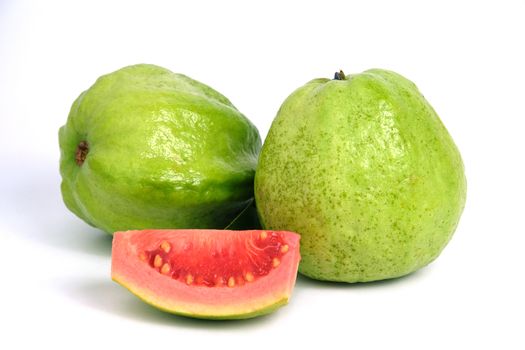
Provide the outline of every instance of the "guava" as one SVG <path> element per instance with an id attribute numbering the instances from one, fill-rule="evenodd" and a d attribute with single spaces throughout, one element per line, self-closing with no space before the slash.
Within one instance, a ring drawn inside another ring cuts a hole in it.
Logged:
<path id="1" fill-rule="evenodd" d="M 224 228 L 253 202 L 253 181 L 261 141 L 256 127 L 225 97 L 211 88 L 182 74 L 177 74 L 155 65 L 140 64 L 126 67 L 101 77 L 73 103 L 66 124 L 59 130 L 60 157 L 61 187 L 64 202 L 72 212 L 89 224 L 110 233 L 120 230 L 151 228 Z"/>
<path id="2" fill-rule="evenodd" d="M 112 278 L 147 303 L 162 310 L 172 313 L 196 318 L 219 319 L 238 319 L 255 317 L 269 313 L 286 304 L 290 297 L 295 283 L 300 256 L 299 247 L 299 235 L 292 232 L 260 231 L 202 230 L 141 230 L 115 233 L 113 238 L 112 259 Z"/>
<path id="3" fill-rule="evenodd" d="M 466 181 L 462 159 L 454 142 L 437 114 L 412 82 L 392 71 L 373 69 L 359 74 L 345 76 L 343 72 L 336 73 L 335 79 L 314 79 L 294 92 L 282 103 L 262 148 L 255 179 L 255 195 L 258 213 L 264 228 L 274 230 L 287 229 L 301 234 L 301 261 L 299 272 L 314 279 L 347 282 L 363 282 L 399 277 L 415 271 L 435 260 L 451 238 L 458 224 L 466 199 Z"/>

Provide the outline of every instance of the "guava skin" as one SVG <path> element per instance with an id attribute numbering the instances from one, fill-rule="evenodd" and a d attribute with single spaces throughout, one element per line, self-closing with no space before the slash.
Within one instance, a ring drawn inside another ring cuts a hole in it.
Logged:
<path id="1" fill-rule="evenodd" d="M 253 201 L 253 182 L 261 141 L 256 127 L 232 105 L 228 99 L 209 87 L 185 76 L 154 65 L 141 64 L 126 67 L 100 78 L 73 103 L 67 122 L 58 132 L 61 152 L 60 167 L 62 178 L 61 190 L 66 206 L 84 221 L 109 233 L 122 230 L 148 228 L 224 228 L 246 207 Z M 83 160 L 79 153 L 83 144 L 88 147 Z"/>
<path id="2" fill-rule="evenodd" d="M 275 230 L 290 230 L 301 234 L 301 260 L 299 272 L 314 279 L 347 282 L 364 282 L 399 277 L 412 272 L 428 264 L 436 258 L 450 240 L 457 226 L 466 201 L 466 181 L 463 164 L 459 151 L 437 114 L 412 82 L 393 72 L 379 69 L 373 69 L 338 80 L 315 79 L 293 92 L 285 101 L 278 112 L 261 151 L 255 179 L 255 195 L 258 213 L 264 228 Z"/>

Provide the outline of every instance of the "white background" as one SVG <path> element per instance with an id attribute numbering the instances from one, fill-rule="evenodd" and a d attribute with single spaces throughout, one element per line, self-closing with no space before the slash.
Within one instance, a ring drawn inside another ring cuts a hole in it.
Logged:
<path id="1" fill-rule="evenodd" d="M 524 153 L 525 149 L 525 1 L 466 2 L 378 1 L 349 2 L 221 1 L 121 1 L 1 1 L 0 10 L 0 349 L 36 348 L 76 349 L 123 348 L 127 349 L 188 348 L 342 348 L 443 349 L 462 348 L 523 349 L 525 325 Z M 467 205 L 455 236 L 438 260 L 413 275 L 392 281 L 353 285 L 321 283 L 299 277 L 290 304 L 270 316 L 246 321 L 220 322 L 193 320 L 162 313 L 141 302 L 110 279 L 110 237 L 90 227 L 69 213 L 62 203 L 59 190 L 57 130 L 65 121 L 72 101 L 99 76 L 126 65 L 145 62 L 157 64 L 207 83 L 224 94 L 257 125 L 264 138 L 282 100 L 294 90 L 315 77 L 331 77 L 338 68 L 353 74 L 372 67 L 392 69 L 413 80 L 437 110 L 463 154 L 469 186 Z"/>

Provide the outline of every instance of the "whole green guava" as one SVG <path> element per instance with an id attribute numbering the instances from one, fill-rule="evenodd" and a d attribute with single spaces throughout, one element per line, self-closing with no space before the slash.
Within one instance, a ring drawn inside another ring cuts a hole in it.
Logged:
<path id="1" fill-rule="evenodd" d="M 255 179 L 255 195 L 258 211 L 263 227 L 274 230 L 289 230 L 301 233 L 301 273 L 315 279 L 350 282 L 372 281 L 402 276 L 425 266 L 437 257 L 450 239 L 458 224 L 466 199 L 466 181 L 461 157 L 452 139 L 436 113 L 411 81 L 391 71 L 372 69 L 359 74 L 346 76 L 341 72 L 333 79 L 315 79 L 293 92 L 281 106 L 262 148 Z"/>
<path id="2" fill-rule="evenodd" d="M 122 230 L 152 228 L 224 228 L 253 202 L 253 181 L 261 142 L 257 128 L 222 95 L 211 88 L 188 77 L 154 65 L 141 64 L 126 67 L 100 78 L 73 103 L 67 122 L 58 132 L 61 152 L 60 167 L 62 178 L 61 188 L 64 202 L 69 209 L 84 221 L 109 233 Z"/>

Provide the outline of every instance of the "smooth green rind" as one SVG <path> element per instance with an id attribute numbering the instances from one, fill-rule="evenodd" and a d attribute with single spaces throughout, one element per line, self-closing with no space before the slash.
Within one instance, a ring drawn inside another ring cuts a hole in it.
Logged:
<path id="1" fill-rule="evenodd" d="M 194 314 L 180 311 L 174 308 L 172 309 L 167 308 L 160 303 L 154 301 L 154 299 L 149 297 L 148 293 L 142 293 L 137 289 L 132 286 L 132 284 L 120 280 L 116 277 L 112 277 L 113 280 L 124 287 L 141 300 L 146 303 L 162 311 L 181 316 L 200 319 L 219 320 L 234 320 L 247 319 L 266 315 L 275 311 L 279 308 L 286 305 L 289 299 L 287 297 L 277 300 L 272 304 L 257 310 L 243 313 L 223 315 L 215 315 L 210 312 L 210 314 Z"/>
<path id="2" fill-rule="evenodd" d="M 466 182 L 462 160 L 452 139 L 437 115 L 412 82 L 393 72 L 374 68 L 361 74 L 347 76 L 346 80 L 316 79 L 295 91 L 282 105 L 272 125 L 260 155 L 255 181 L 255 192 L 257 207 L 263 228 L 275 230 L 291 230 L 301 234 L 301 255 L 300 272 L 315 279 L 350 282 L 363 282 L 398 277 L 414 271 L 433 261 L 447 244 L 456 228 L 466 200 Z"/>
<path id="3" fill-rule="evenodd" d="M 62 180 L 61 189 L 65 204 L 74 213 L 88 223 L 110 233 L 121 230 L 148 228 L 224 228 L 245 208 L 251 203 L 253 196 L 253 179 L 261 141 L 256 127 L 223 96 L 209 87 L 187 77 L 157 66 L 144 64 L 127 67 L 99 78 L 91 88 L 81 94 L 73 104 L 67 122 L 58 132 L 61 152 L 60 169 Z M 90 151 L 81 167 L 75 163 L 76 148 L 81 141 L 88 141 Z"/>

